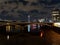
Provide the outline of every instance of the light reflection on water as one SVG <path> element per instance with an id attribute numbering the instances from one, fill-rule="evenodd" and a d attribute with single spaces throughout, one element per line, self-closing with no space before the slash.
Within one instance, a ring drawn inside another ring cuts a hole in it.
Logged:
<path id="1" fill-rule="evenodd" d="M 7 35 L 7 40 L 9 40 L 9 35 Z"/>

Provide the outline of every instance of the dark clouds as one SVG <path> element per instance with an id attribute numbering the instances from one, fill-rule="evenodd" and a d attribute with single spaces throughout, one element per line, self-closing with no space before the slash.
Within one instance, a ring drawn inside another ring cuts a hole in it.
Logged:
<path id="1" fill-rule="evenodd" d="M 39 3 L 44 3 L 46 5 L 51 5 L 60 3 L 60 0 L 39 0 Z"/>
<path id="2" fill-rule="evenodd" d="M 10 20 L 10 19 L 13 20 L 20 20 L 27 21 L 28 17 L 29 14 L 31 17 L 32 22 L 34 19 L 48 18 L 50 19 L 51 18 L 51 14 L 50 14 L 52 9 L 56 7 L 59 8 L 60 5 L 59 4 L 60 0 L 48 0 L 50 1 L 46 0 L 7 0 L 9 1 L 5 0 L 4 2 L 1 0 L 0 0 L 1 4 L 0 2 L 0 18 Z"/>

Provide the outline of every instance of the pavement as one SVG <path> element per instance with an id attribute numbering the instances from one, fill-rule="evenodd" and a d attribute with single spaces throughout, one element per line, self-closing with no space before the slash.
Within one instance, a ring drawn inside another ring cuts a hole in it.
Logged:
<path id="1" fill-rule="evenodd" d="M 52 45 L 60 45 L 60 34 L 52 30 L 48 30 L 50 31 L 46 31 L 45 34 L 45 38 L 47 41 L 48 42 Z"/>

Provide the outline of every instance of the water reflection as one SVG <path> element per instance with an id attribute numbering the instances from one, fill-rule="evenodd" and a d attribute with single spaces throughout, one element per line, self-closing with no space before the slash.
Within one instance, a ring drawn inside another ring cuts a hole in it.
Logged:
<path id="1" fill-rule="evenodd" d="M 60 34 L 57 32 L 56 31 L 59 31 L 60 28 L 54 27 L 53 26 L 43 25 L 42 26 L 40 24 L 31 24 L 31 25 L 16 25 L 15 27 L 14 25 L 10 25 L 11 27 L 9 28 L 10 29 L 10 32 L 6 31 L 6 25 L 3 26 L 0 26 L 0 31 L 1 33 L 0 33 L 0 41 L 2 45 L 4 45 L 4 44 L 13 45 L 14 44 L 14 45 L 32 45 L 33 44 L 33 45 L 60 45 Z M 55 31 L 55 30 L 57 30 Z M 2 42 L 4 42 L 2 43 Z M 3 43 L 5 43 L 3 44 Z M 8 25 L 7 25 L 8 26 Z M 33 42 L 33 43 L 32 43 Z M 9 44 L 8 43 L 9 43 Z"/>

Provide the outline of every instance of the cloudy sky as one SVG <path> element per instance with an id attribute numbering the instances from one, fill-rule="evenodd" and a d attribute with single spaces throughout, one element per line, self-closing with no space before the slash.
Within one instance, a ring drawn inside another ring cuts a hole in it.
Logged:
<path id="1" fill-rule="evenodd" d="M 49 19 L 47 20 L 51 19 L 51 11 L 53 8 L 57 8 L 60 9 L 60 0 L 0 0 L 0 19 L 5 20 L 16 20 L 27 21 L 28 17 L 29 14 L 30 16 L 31 21 L 35 20 L 36 19 L 37 20 L 43 18 L 47 19 L 45 18 Z"/>

